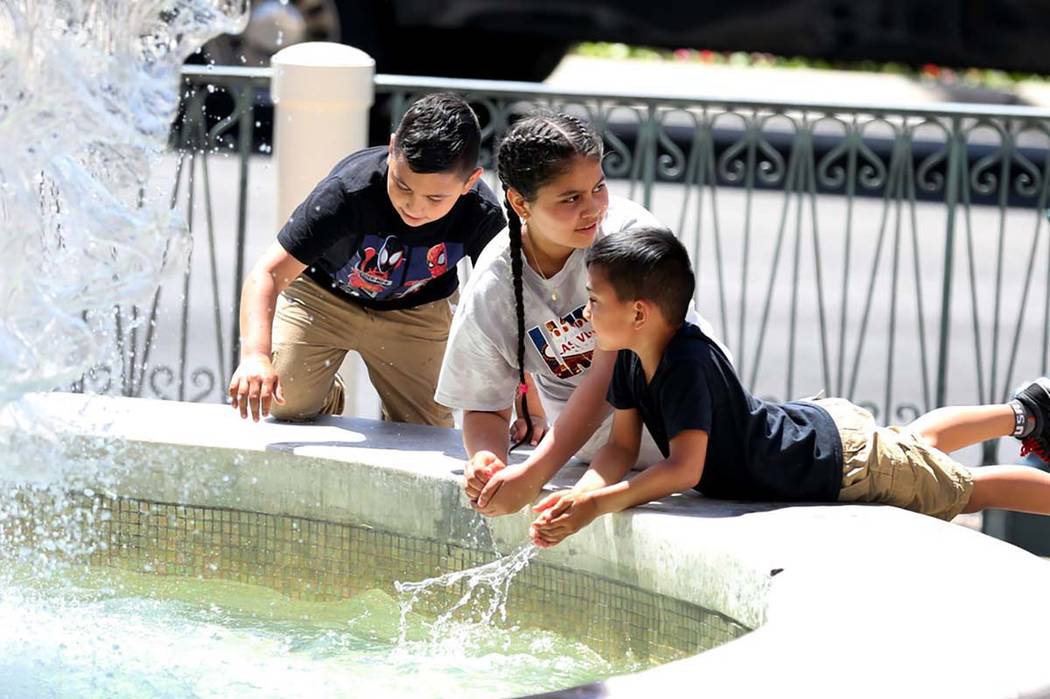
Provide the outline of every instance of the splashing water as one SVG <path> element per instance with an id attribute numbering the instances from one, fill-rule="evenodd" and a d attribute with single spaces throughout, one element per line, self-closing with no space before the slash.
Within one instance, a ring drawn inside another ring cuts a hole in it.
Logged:
<path id="1" fill-rule="evenodd" d="M 112 462 L 105 450 L 90 454 L 57 438 L 29 406 L 13 402 L 32 390 L 49 390 L 78 378 L 112 344 L 97 336 L 114 305 L 140 303 L 157 290 L 162 274 L 184 264 L 190 243 L 186 225 L 172 211 L 169 193 L 150 183 L 155 164 L 165 149 L 180 99 L 180 69 L 186 57 L 216 33 L 240 31 L 247 19 L 248 0 L 0 0 L 0 223 L 0 247 L 6 255 L 0 281 L 0 411 L 10 408 L 0 442 L 0 600 L 7 601 L 17 592 L 7 579 L 13 562 L 30 565 L 37 580 L 48 578 L 64 561 L 82 557 L 95 546 L 97 522 L 107 516 L 91 505 L 95 490 L 116 479 Z"/>
<path id="2" fill-rule="evenodd" d="M 179 70 L 185 58 L 214 34 L 240 31 L 247 20 L 247 0 L 0 0 L 0 153 L 0 247 L 7 253 L 0 283 L 0 405 L 33 390 L 46 390 L 72 381 L 97 360 L 102 344 L 93 337 L 100 324 L 92 319 L 117 304 L 143 302 L 157 288 L 162 272 L 183 265 L 190 245 L 186 225 L 172 212 L 168 194 L 150 185 L 154 162 L 165 148 L 179 100 Z"/>
<path id="3" fill-rule="evenodd" d="M 405 658 L 397 653 L 407 635 L 419 636 L 425 624 L 409 617 L 413 605 L 428 590 L 464 582 L 470 591 L 428 628 L 457 627 L 452 614 L 477 607 L 472 596 L 488 589 L 492 594 L 474 626 L 505 618 L 509 583 L 537 552 L 529 545 L 487 566 L 397 587 L 412 598 L 406 606 L 377 591 L 331 611 L 341 625 L 301 623 L 299 618 L 271 619 L 257 609 L 214 604 L 209 600 L 262 598 L 267 609 L 286 609 L 288 601 L 257 589 L 210 582 L 110 573 L 100 585 L 68 581 L 89 553 L 108 545 L 96 531 L 113 517 L 96 496 L 114 497 L 123 471 L 141 466 L 113 459 L 120 449 L 102 443 L 86 451 L 81 443 L 22 438 L 52 431 L 20 396 L 73 382 L 98 361 L 108 342 L 98 335 L 114 306 L 143 303 L 155 292 L 163 274 L 176 272 L 185 263 L 190 243 L 187 228 L 171 209 L 170 192 L 154 185 L 153 173 L 179 106 L 179 70 L 186 57 L 215 34 L 240 32 L 247 20 L 248 0 L 0 0 L 0 249 L 7 253 L 0 281 L 0 412 L 11 409 L 0 432 L 0 696 L 315 696 L 319 693 L 418 696 L 420 682 L 441 695 L 505 696 L 511 688 L 484 684 L 524 668 L 519 691 L 569 685 L 612 672 L 608 665 L 587 648 L 545 632 L 492 630 L 488 642 L 474 644 L 474 656 L 440 654 Z M 209 466 L 197 462 L 188 478 L 208 478 Z M 475 671 L 469 681 L 458 677 L 464 666 Z"/>
<path id="4" fill-rule="evenodd" d="M 444 640 L 452 641 L 453 647 L 461 647 L 461 638 L 444 639 L 446 633 L 454 627 L 461 633 L 470 627 L 463 624 L 452 627 L 450 623 L 457 611 L 465 608 L 467 613 L 478 612 L 478 616 L 470 620 L 478 627 L 488 627 L 499 614 L 499 621 L 506 622 L 506 606 L 510 585 L 515 576 L 526 567 L 539 551 L 533 544 L 527 543 L 508 555 L 486 564 L 462 571 L 456 571 L 417 582 L 396 582 L 395 587 L 399 595 L 401 608 L 399 642 L 402 646 L 407 641 L 408 617 L 423 595 L 464 583 L 466 589 L 462 596 L 433 622 L 431 641 L 439 644 Z M 481 604 L 482 598 L 486 593 L 490 595 L 487 606 Z"/>

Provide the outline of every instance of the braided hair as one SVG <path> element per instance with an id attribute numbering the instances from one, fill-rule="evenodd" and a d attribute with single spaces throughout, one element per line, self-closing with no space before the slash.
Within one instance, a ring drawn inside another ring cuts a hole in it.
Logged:
<path id="1" fill-rule="evenodd" d="M 519 121 L 509 130 L 500 144 L 497 157 L 498 174 L 503 187 L 510 243 L 512 279 L 517 327 L 517 357 L 522 410 L 519 416 L 525 420 L 526 428 L 524 437 L 512 446 L 512 450 L 526 441 L 531 434 L 533 426 L 527 403 L 525 371 L 525 326 L 523 288 L 522 224 L 509 199 L 509 190 L 514 189 L 528 202 L 534 201 L 540 189 L 552 180 L 568 171 L 574 158 L 580 156 L 600 161 L 603 153 L 602 141 L 589 125 L 581 119 L 562 113 L 535 114 Z"/>

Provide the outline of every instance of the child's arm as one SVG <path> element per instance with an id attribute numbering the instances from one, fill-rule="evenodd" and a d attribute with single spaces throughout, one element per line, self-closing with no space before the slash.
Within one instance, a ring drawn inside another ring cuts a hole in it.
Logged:
<path id="1" fill-rule="evenodd" d="M 280 242 L 274 242 L 252 268 L 242 289 L 240 307 L 240 360 L 229 386 L 229 393 L 233 407 L 239 411 L 242 418 L 247 418 L 249 409 L 254 420 L 268 415 L 272 400 L 283 404 L 283 393 L 271 361 L 272 341 L 272 328 L 277 297 L 306 267 L 284 249 Z"/>
<path id="2" fill-rule="evenodd" d="M 489 480 L 477 499 L 478 510 L 487 515 L 498 515 L 516 512 L 538 496 L 542 487 L 588 440 L 609 413 L 606 396 L 616 359 L 616 352 L 595 350 L 592 364 L 584 378 L 573 392 L 564 408 L 537 447 L 525 462 L 505 469 Z"/>
<path id="3" fill-rule="evenodd" d="M 530 529 L 531 538 L 538 546 L 551 546 L 561 539 L 547 538 L 553 535 L 547 527 L 555 519 L 571 512 L 569 518 L 578 531 L 597 516 L 596 505 L 591 496 L 596 491 L 620 481 L 636 461 L 640 447 L 642 422 L 636 409 L 624 409 L 614 411 L 613 423 L 608 441 L 596 454 L 588 469 L 571 489 L 553 493 L 536 505 L 532 511 L 541 513 Z"/>
<path id="4" fill-rule="evenodd" d="M 536 506 L 536 511 L 547 510 L 531 525 L 530 534 L 535 544 L 542 547 L 553 546 L 588 524 L 600 515 L 619 511 L 689 489 L 698 483 L 702 474 L 707 448 L 708 434 L 700 430 L 684 430 L 670 440 L 670 456 L 645 470 L 630 480 L 617 482 L 584 492 L 568 491 L 564 494 L 557 494 Z"/>
<path id="5" fill-rule="evenodd" d="M 587 492 L 596 490 L 618 482 L 625 476 L 637 460 L 641 442 L 642 420 L 635 409 L 615 410 L 609 440 L 595 455 L 589 467 L 571 490 L 578 492 Z"/>
<path id="6" fill-rule="evenodd" d="M 708 434 L 700 430 L 686 430 L 675 436 L 670 442 L 670 457 L 648 468 L 632 479 L 615 483 L 594 494 L 600 514 L 616 512 L 690 489 L 698 483 L 702 474 L 708 443 Z"/>
<path id="7" fill-rule="evenodd" d="M 508 454 L 507 427 L 510 417 L 510 408 L 500 411 L 464 411 L 462 432 L 465 449 L 469 457 L 464 468 L 464 488 L 468 498 L 474 507 L 478 507 L 478 497 L 493 475 L 505 468 Z"/>

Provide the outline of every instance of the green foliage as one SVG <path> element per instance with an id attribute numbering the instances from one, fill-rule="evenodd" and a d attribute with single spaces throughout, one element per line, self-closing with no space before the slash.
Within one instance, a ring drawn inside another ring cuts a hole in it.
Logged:
<path id="1" fill-rule="evenodd" d="M 728 65 L 736 67 L 777 68 L 854 71 L 897 75 L 946 84 L 957 84 L 994 89 L 1009 89 L 1021 81 L 1049 81 L 1050 76 L 988 69 L 947 67 L 930 64 L 916 67 L 892 62 L 859 61 L 850 62 L 798 57 L 786 57 L 754 52 L 720 52 L 701 49 L 684 48 L 672 50 L 658 48 L 633 46 L 617 43 L 588 42 L 576 45 L 571 53 L 581 56 L 618 59 L 657 60 L 680 62 L 695 62 L 713 65 Z"/>

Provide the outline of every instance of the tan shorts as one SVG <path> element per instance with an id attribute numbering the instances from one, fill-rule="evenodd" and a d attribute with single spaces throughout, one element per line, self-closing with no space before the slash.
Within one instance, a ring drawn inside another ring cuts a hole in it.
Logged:
<path id="1" fill-rule="evenodd" d="M 970 500 L 974 480 L 968 469 L 926 442 L 906 427 L 879 427 L 870 412 L 842 398 L 813 400 L 829 413 L 838 427 L 843 449 L 843 478 L 838 500 L 844 502 L 870 502 L 887 504 L 948 520 L 959 514 Z"/>
<path id="2" fill-rule="evenodd" d="M 347 352 L 353 350 L 360 354 L 381 400 L 384 418 L 392 421 L 453 427 L 452 411 L 433 400 L 452 316 L 448 298 L 403 310 L 375 311 L 341 299 L 307 277 L 299 276 L 278 298 L 273 330 L 273 362 L 283 388 L 286 404 L 272 406 L 271 412 L 279 419 L 304 420 L 323 414 L 341 414 L 344 400 L 343 387 L 336 374 Z"/>

